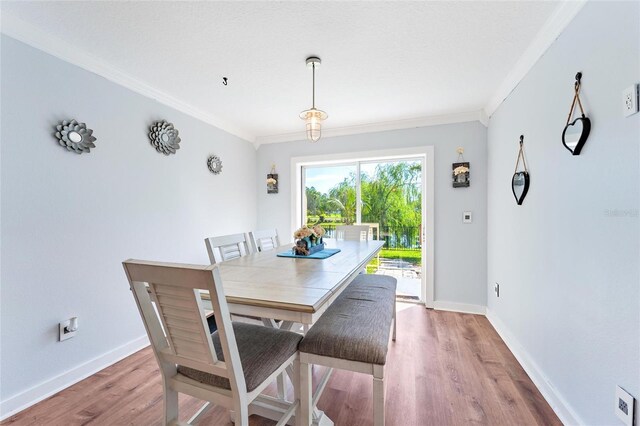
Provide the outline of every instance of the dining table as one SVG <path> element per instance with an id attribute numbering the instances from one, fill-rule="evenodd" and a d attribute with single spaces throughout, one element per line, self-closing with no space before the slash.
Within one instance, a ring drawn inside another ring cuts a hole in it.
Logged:
<path id="1" fill-rule="evenodd" d="M 260 318 L 265 326 L 291 330 L 295 324 L 301 324 L 303 333 L 313 325 L 356 276 L 364 271 L 368 263 L 375 258 L 384 245 L 384 241 L 376 240 L 352 241 L 325 239 L 325 247 L 340 250 L 336 253 L 324 259 L 297 257 L 281 257 L 277 255 L 291 252 L 293 244 L 286 244 L 271 250 L 251 254 L 218 264 L 225 295 L 229 309 L 232 314 Z M 258 398 L 250 411 L 254 414 L 277 420 L 290 404 L 285 395 L 284 377 L 278 379 L 278 396 Z M 313 396 L 314 408 L 330 377 L 332 370 L 328 369 L 319 381 Z M 314 425 L 333 425 L 333 423 L 322 411 L 314 409 Z"/>

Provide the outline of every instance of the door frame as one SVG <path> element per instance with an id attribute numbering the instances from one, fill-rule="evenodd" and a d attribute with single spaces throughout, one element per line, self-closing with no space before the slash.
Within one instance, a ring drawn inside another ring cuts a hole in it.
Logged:
<path id="1" fill-rule="evenodd" d="M 360 161 L 375 161 L 420 159 L 422 163 L 422 225 L 423 229 L 422 254 L 422 298 L 426 307 L 433 308 L 434 304 L 435 283 L 434 262 L 435 243 L 434 232 L 435 227 L 434 208 L 434 146 L 421 146 L 421 147 L 368 151 L 327 154 L 291 158 L 291 229 L 298 229 L 302 224 L 303 212 L 302 205 L 306 195 L 303 186 L 302 166 L 333 165 L 343 163 L 352 163 Z"/>

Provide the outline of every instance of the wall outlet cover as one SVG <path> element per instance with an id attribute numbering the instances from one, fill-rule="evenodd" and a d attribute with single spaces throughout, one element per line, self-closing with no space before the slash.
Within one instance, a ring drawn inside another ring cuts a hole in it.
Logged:
<path id="1" fill-rule="evenodd" d="M 615 412 L 618 417 L 623 421 L 625 425 L 629 426 L 633 426 L 634 421 L 634 417 L 635 401 L 634 397 L 627 392 L 619 386 L 616 387 L 615 408 Z"/>
<path id="2" fill-rule="evenodd" d="M 65 331 L 65 327 L 69 326 L 71 322 L 72 321 L 68 320 L 59 323 L 59 341 L 61 342 L 73 337 L 76 335 L 77 331 Z"/>
<path id="3" fill-rule="evenodd" d="M 623 90 L 623 111 L 625 118 L 636 113 L 639 111 L 639 85 L 635 84 Z"/>
<path id="4" fill-rule="evenodd" d="M 472 212 L 468 211 L 464 211 L 466 212 L 463 212 L 463 223 L 472 223 Z"/>

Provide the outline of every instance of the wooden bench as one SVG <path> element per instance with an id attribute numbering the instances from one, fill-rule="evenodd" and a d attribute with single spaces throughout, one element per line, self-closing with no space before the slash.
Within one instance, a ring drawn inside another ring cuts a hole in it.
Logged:
<path id="1" fill-rule="evenodd" d="M 395 342 L 396 328 L 395 296 L 397 281 L 394 277 L 375 275 L 359 275 L 354 280 L 333 303 L 314 325 L 307 332 L 299 347 L 301 367 L 301 406 L 302 424 L 311 424 L 311 415 L 316 401 L 312 401 L 311 364 L 373 375 L 373 413 L 374 425 L 384 425 L 384 370 L 392 324 L 393 328 L 392 338 Z M 328 374 L 318 386 L 323 387 L 328 379 Z"/>

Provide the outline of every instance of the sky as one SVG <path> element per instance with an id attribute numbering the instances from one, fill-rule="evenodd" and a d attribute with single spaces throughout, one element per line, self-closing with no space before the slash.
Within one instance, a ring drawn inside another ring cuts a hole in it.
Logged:
<path id="1" fill-rule="evenodd" d="M 350 165 L 346 166 L 343 165 L 339 166 L 332 166 L 310 167 L 305 168 L 306 172 L 305 183 L 306 187 L 313 187 L 320 192 L 326 194 L 333 187 L 348 177 L 351 172 L 355 173 L 356 168 L 355 165 Z"/>
<path id="2" fill-rule="evenodd" d="M 330 189 L 348 177 L 350 173 L 355 173 L 356 169 L 355 163 L 351 165 L 321 166 L 307 166 L 305 169 L 305 187 L 313 187 L 321 193 L 327 194 Z M 371 176 L 374 175 L 376 166 L 381 163 L 375 162 L 369 163 L 361 163 L 361 173 Z"/>

